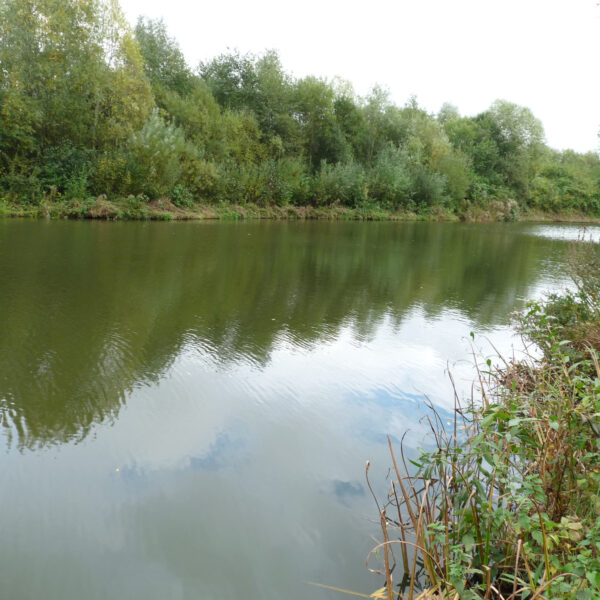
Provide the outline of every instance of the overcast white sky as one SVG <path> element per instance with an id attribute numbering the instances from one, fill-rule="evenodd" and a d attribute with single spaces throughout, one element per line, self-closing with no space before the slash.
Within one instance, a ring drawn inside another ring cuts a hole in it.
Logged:
<path id="1" fill-rule="evenodd" d="M 598 150 L 600 122 L 600 9 L 594 0 L 390 0 L 305 0 L 291 3 L 280 0 L 227 0 L 202 2 L 195 0 L 120 0 L 126 15 L 133 25 L 139 15 L 164 19 L 171 36 L 176 37 L 191 67 L 235 47 L 244 52 L 260 53 L 266 49 L 278 49 L 285 69 L 297 76 L 313 75 L 330 78 L 338 76 L 351 82 L 358 94 L 365 95 L 376 82 L 388 88 L 395 102 L 402 105 L 413 93 L 428 111 L 436 112 L 444 101 L 456 104 L 462 114 L 475 114 L 485 109 L 498 97 L 529 107 L 544 125 L 549 145 L 558 149 L 571 148 L 579 151 Z"/>

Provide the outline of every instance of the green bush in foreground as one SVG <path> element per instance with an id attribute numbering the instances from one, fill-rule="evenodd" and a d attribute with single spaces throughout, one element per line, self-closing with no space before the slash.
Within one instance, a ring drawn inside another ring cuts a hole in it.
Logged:
<path id="1" fill-rule="evenodd" d="M 403 461 L 399 464 L 390 443 L 396 476 L 381 518 L 384 541 L 377 549 L 385 561 L 386 587 L 376 593 L 376 597 L 393 597 L 465 600 L 542 598 L 592 600 L 600 596 L 600 246 L 588 243 L 577 252 L 573 273 L 576 290 L 532 304 L 517 318 L 520 331 L 536 348 L 532 355 L 497 368 L 479 372 L 481 396 L 464 410 L 457 401 L 454 426 L 449 428 L 433 413 L 431 420 L 436 449 L 422 452 L 412 476 Z M 394 583 L 394 555 L 401 558 L 403 581 Z"/>

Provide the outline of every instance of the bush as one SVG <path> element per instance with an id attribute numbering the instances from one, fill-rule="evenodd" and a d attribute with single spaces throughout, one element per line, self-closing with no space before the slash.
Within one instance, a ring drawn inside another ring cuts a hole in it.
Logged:
<path id="1" fill-rule="evenodd" d="M 419 206 L 432 206 L 438 204 L 442 204 L 444 200 L 444 193 L 446 185 L 446 178 L 441 174 L 429 171 L 425 166 L 418 164 L 412 167 L 411 174 L 411 195 L 414 202 Z"/>
<path id="2" fill-rule="evenodd" d="M 186 144 L 183 131 L 177 127 L 166 124 L 159 116 L 155 110 L 151 117 L 147 120 L 142 129 L 131 137 L 128 144 L 128 170 L 130 178 L 129 183 L 131 194 L 144 193 L 152 198 L 168 194 L 179 181 L 182 171 L 181 161 L 186 151 Z"/>
<path id="3" fill-rule="evenodd" d="M 284 206 L 293 202 L 297 204 L 303 204 L 307 196 L 307 178 L 302 161 L 295 159 L 268 159 L 256 165 L 252 164 L 239 165 L 231 162 L 220 165 L 216 194 L 219 200 L 241 205 L 252 203 L 262 206 L 274 205 L 279 206 Z"/>
<path id="4" fill-rule="evenodd" d="M 380 152 L 373 167 L 370 171 L 368 179 L 369 196 L 386 207 L 397 208 L 408 201 L 410 197 L 411 178 L 408 167 L 408 158 L 406 152 L 392 145 Z"/>
<path id="5" fill-rule="evenodd" d="M 105 153 L 98 157 L 96 163 L 92 181 L 92 190 L 96 195 L 105 194 L 111 196 L 121 194 L 126 194 L 132 188 L 131 183 L 131 177 L 127 167 L 127 157 L 125 153 L 118 151 Z"/>
<path id="6" fill-rule="evenodd" d="M 529 194 L 528 203 L 533 206 L 542 210 L 556 212 L 561 211 L 578 211 L 593 214 L 597 214 L 600 207 L 600 194 L 596 180 L 585 178 L 579 174 L 560 171 L 556 168 L 548 167 L 538 176 L 534 180 Z"/>
<path id="7" fill-rule="evenodd" d="M 79 149 L 68 142 L 60 146 L 49 147 L 43 153 L 39 177 L 44 193 L 54 189 L 57 194 L 68 200 L 73 199 L 84 199 L 89 193 L 91 180 L 94 169 L 94 151 L 89 149 Z"/>
<path id="8" fill-rule="evenodd" d="M 307 192 L 307 177 L 304 164 L 298 159 L 280 159 L 278 160 L 270 159 L 260 164 L 261 178 L 265 185 L 263 198 L 261 200 L 260 204 L 265 205 L 273 204 L 279 206 L 285 206 L 291 203 L 297 204 L 301 204 L 305 203 Z"/>
<path id="9" fill-rule="evenodd" d="M 37 169 L 26 168 L 20 169 L 13 168 L 0 179 L 0 190 L 3 196 L 11 202 L 31 204 L 38 204 L 42 197 L 42 183 L 37 175 L 38 171 Z"/>
<path id="10" fill-rule="evenodd" d="M 206 160 L 202 157 L 192 152 L 186 152 L 181 165 L 182 171 L 181 181 L 187 188 L 195 199 L 204 201 L 211 200 L 217 200 L 218 184 L 220 176 L 218 166 L 214 163 Z"/>
<path id="11" fill-rule="evenodd" d="M 171 195 L 171 199 L 174 205 L 181 208 L 192 208 L 194 205 L 193 198 L 193 194 L 189 188 L 182 184 L 177 184 L 173 189 Z"/>
<path id="12" fill-rule="evenodd" d="M 326 206 L 338 203 L 351 207 L 359 207 L 368 201 L 368 182 L 366 174 L 361 165 L 355 162 L 330 164 L 323 161 L 318 172 L 313 177 L 311 188 L 311 195 L 315 204 L 319 206 Z"/>
<path id="13" fill-rule="evenodd" d="M 446 189 L 451 199 L 458 203 L 466 198 L 472 179 L 472 173 L 467 158 L 461 153 L 457 151 L 453 151 L 444 155 L 440 160 L 439 168 L 440 172 L 446 179 Z"/>

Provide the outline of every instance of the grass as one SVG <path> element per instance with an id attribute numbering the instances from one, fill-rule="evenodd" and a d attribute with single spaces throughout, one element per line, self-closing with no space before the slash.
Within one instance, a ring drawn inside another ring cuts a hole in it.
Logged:
<path id="1" fill-rule="evenodd" d="M 478 390 L 464 407 L 455 393 L 455 420 L 450 426 L 431 409 L 429 420 L 434 450 L 422 451 L 417 461 L 406 461 L 403 451 L 389 444 L 394 474 L 388 496 L 380 512 L 382 540 L 372 553 L 379 557 L 386 586 L 370 597 L 443 600 L 600 599 L 600 247 L 591 243 L 579 246 L 572 261 L 574 291 L 529 305 L 516 321 L 529 350 L 523 359 L 506 361 L 497 369 L 488 364 L 476 371 Z"/>
<path id="2" fill-rule="evenodd" d="M 374 203 L 352 208 L 335 204 L 323 207 L 307 206 L 259 206 L 255 204 L 234 205 L 223 202 L 215 204 L 192 203 L 188 206 L 178 206 L 166 197 L 150 201 L 144 196 L 108 199 L 102 194 L 96 198 L 76 199 L 67 200 L 63 198 L 54 199 L 44 198 L 38 204 L 16 203 L 0 198 L 0 217 L 17 217 L 65 219 L 142 220 L 246 220 L 250 219 L 295 220 L 351 220 L 374 221 L 463 221 L 484 222 L 514 220 L 584 222 L 600 222 L 600 218 L 574 212 L 553 214 L 537 212 L 523 212 L 514 216 L 511 206 L 498 202 L 491 202 L 485 207 L 470 206 L 462 212 L 456 213 L 446 207 L 436 206 L 416 212 L 407 209 L 391 210 Z"/>
<path id="3" fill-rule="evenodd" d="M 353 209 L 336 205 L 325 207 L 301 206 L 259 206 L 255 204 L 234 205 L 223 202 L 215 204 L 196 204 L 184 207 L 177 206 L 168 198 L 160 198 L 150 202 L 147 198 L 141 199 L 134 197 L 113 199 L 109 200 L 104 195 L 96 198 L 66 200 L 62 199 L 54 200 L 43 199 L 39 204 L 22 204 L 0 199 L 0 217 L 20 217 L 62 219 L 142 220 L 255 220 L 260 219 L 291 220 L 416 220 L 423 217 L 407 211 L 389 211 L 376 206 L 361 207 Z M 457 220 L 456 216 L 445 213 L 444 220 Z M 441 215 L 436 215 L 435 220 L 439 220 Z"/>

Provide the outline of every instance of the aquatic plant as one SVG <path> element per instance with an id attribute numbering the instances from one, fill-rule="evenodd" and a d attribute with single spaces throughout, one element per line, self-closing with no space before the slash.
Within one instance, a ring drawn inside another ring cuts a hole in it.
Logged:
<path id="1" fill-rule="evenodd" d="M 527 347 L 524 357 L 476 368 L 477 388 L 464 407 L 455 391 L 454 422 L 442 420 L 432 405 L 428 419 L 434 446 L 422 451 L 417 461 L 408 460 L 389 442 L 394 474 L 386 502 L 379 510 L 383 539 L 368 558 L 378 555 L 384 565 L 375 570 L 385 576 L 386 586 L 372 597 L 447 600 L 593 599 L 600 597 L 600 246 L 587 243 L 575 252 L 572 267 L 575 290 L 531 304 L 515 321 Z"/>

